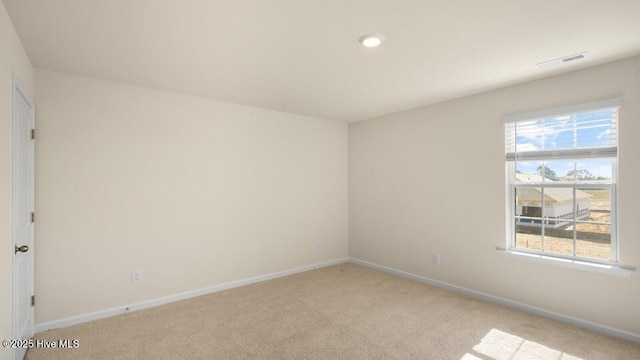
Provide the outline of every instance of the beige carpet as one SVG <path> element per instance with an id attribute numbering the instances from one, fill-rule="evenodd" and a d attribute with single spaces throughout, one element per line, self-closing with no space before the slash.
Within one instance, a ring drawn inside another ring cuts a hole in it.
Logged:
<path id="1" fill-rule="evenodd" d="M 640 345 L 611 338 L 579 328 L 467 297 L 448 291 L 353 264 L 343 264 L 191 299 L 119 316 L 37 334 L 35 339 L 79 339 L 79 347 L 75 349 L 29 349 L 27 359 L 350 359 L 563 359 L 640 359 Z"/>

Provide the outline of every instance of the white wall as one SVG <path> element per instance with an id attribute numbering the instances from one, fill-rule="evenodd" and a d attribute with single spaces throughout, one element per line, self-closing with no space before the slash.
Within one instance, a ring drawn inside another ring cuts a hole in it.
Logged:
<path id="1" fill-rule="evenodd" d="M 38 113 L 36 204 L 36 260 L 37 324 L 227 282 L 347 256 L 347 124 L 282 113 L 40 70 L 35 71 Z M 144 281 L 140 284 L 131 284 L 131 269 L 142 269 Z M 316 252 L 315 243 L 321 241 L 321 250 Z"/>
<path id="2" fill-rule="evenodd" d="M 4 5 L 0 0 L 0 250 L 0 277 L 0 339 L 11 339 L 11 305 L 10 301 L 11 287 L 11 258 L 13 254 L 11 236 L 11 116 L 12 72 L 16 73 L 32 96 L 34 95 L 33 76 L 33 69 L 5 9 Z M 6 348 L 0 348 L 0 360 L 9 359 L 11 354 Z"/>
<path id="3" fill-rule="evenodd" d="M 640 296 L 640 273 L 626 279 L 498 257 L 495 247 L 506 247 L 504 132 L 500 119 L 502 115 L 621 96 L 624 102 L 620 111 L 619 164 L 619 231 L 621 264 L 640 269 L 640 223 L 636 204 L 640 203 L 638 154 L 640 146 L 640 57 L 562 75 L 349 125 L 349 256 L 372 262 L 627 331 L 640 335 L 640 312 L 637 307 Z M 438 267 L 431 264 L 431 253 L 440 253 L 442 262 Z"/>

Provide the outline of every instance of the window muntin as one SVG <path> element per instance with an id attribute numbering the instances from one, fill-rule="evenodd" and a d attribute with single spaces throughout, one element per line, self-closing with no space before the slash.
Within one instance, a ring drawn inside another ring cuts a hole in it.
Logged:
<path id="1" fill-rule="evenodd" d="M 616 231 L 616 183 L 618 112 L 619 103 L 615 102 L 613 106 L 584 109 L 559 115 L 550 114 L 537 118 L 522 116 L 515 120 L 505 120 L 506 142 L 506 159 L 509 178 L 509 249 L 537 253 L 557 257 L 607 263 L 618 262 Z"/>

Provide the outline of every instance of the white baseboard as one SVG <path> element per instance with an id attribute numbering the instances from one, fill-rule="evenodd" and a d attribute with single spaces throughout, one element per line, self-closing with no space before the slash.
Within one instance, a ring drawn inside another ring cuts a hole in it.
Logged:
<path id="1" fill-rule="evenodd" d="M 385 266 L 351 257 L 349 261 L 356 264 L 372 268 L 427 284 L 451 290 L 478 299 L 506 306 L 537 315 L 580 327 L 610 336 L 638 343 L 640 343 L 640 335 L 615 328 L 562 314 L 557 313 L 533 306 L 466 288 L 422 276 L 406 272 Z"/>
<path id="2" fill-rule="evenodd" d="M 35 325 L 35 332 L 38 333 L 48 330 L 66 327 L 90 321 L 104 318 L 144 309 L 186 299 L 251 284 L 265 281 L 312 270 L 347 262 L 350 258 L 340 258 L 324 262 L 308 265 L 292 269 L 267 274 L 225 283 L 191 291 L 176 294 L 154 299 L 147 300 L 135 303 L 75 316 L 52 321 L 41 323 Z"/>

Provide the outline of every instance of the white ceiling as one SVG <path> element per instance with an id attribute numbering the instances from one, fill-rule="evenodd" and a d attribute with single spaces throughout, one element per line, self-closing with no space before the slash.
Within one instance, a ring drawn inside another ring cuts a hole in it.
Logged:
<path id="1" fill-rule="evenodd" d="M 365 119 L 640 54 L 640 0 L 367 0 L 3 0 L 32 63 L 36 67 L 124 83 L 335 120 L 352 121 Z M 537 69 L 536 63 L 587 50 L 591 56 L 585 61 L 542 71 Z M 363 33 L 382 33 L 386 40 L 380 48 L 365 49 L 356 41 Z"/>

